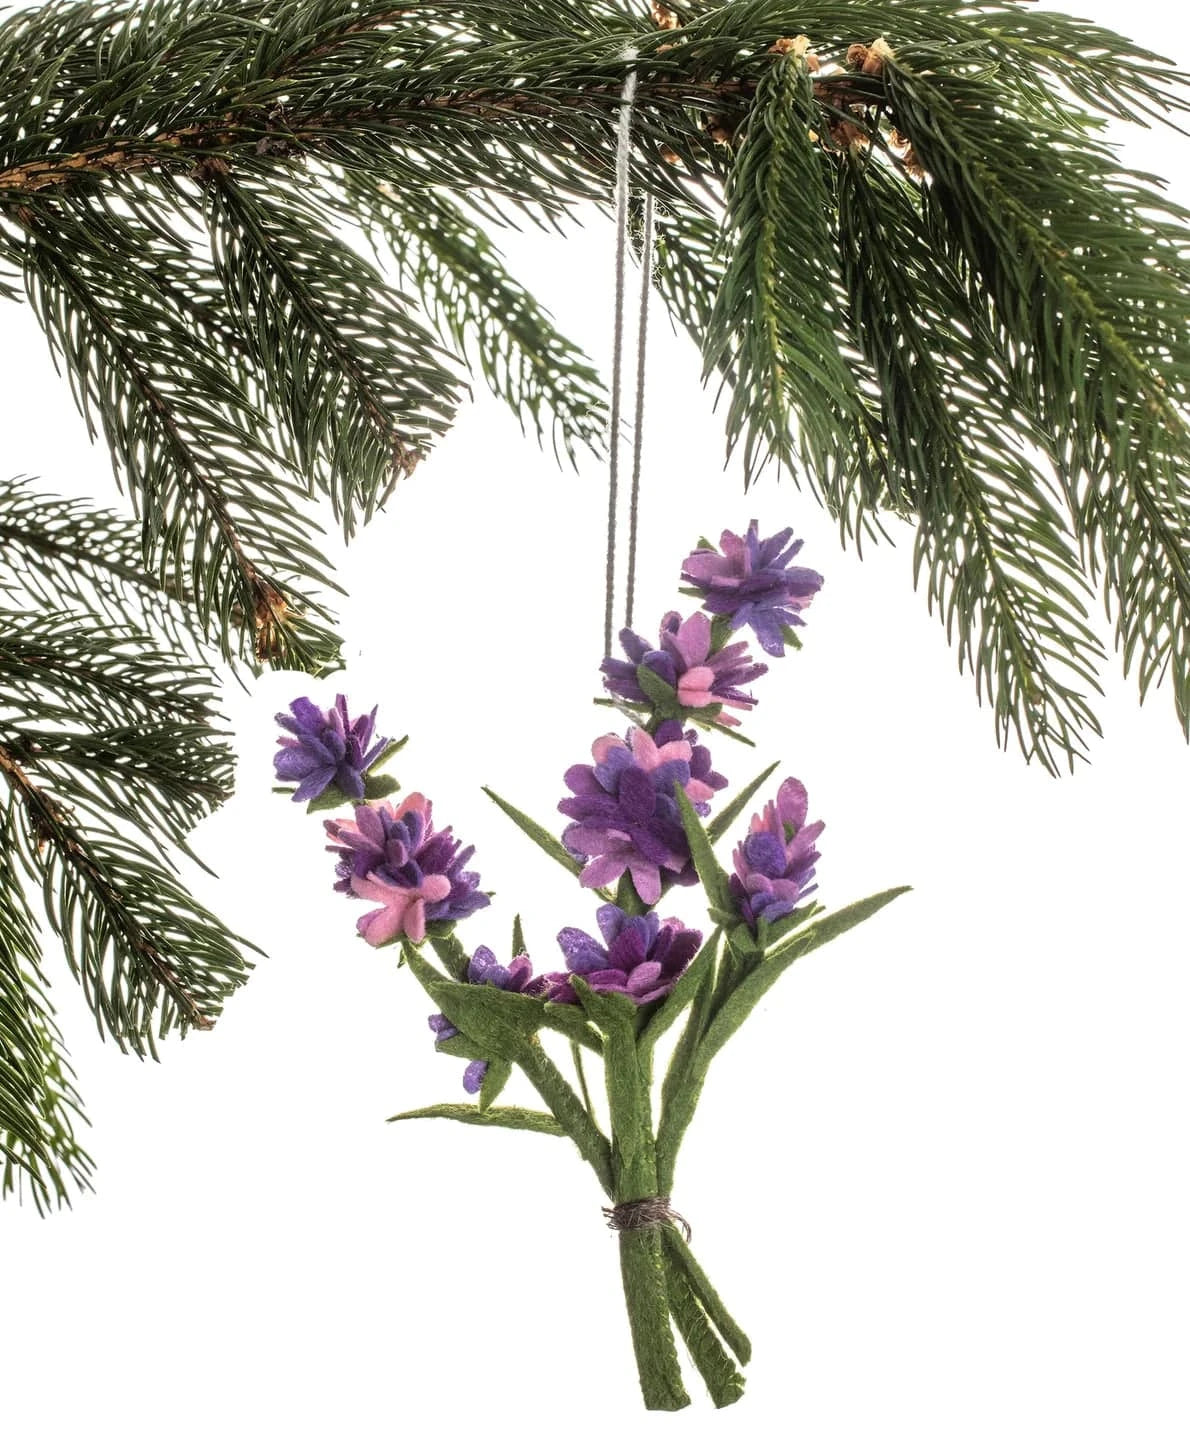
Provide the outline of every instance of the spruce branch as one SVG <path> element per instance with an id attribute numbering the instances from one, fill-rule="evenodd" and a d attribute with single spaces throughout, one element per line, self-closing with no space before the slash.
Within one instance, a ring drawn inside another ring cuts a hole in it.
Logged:
<path id="1" fill-rule="evenodd" d="M 354 182 L 348 176 L 342 184 L 370 221 L 380 256 L 391 259 L 402 277 L 419 292 L 443 341 L 465 356 L 474 356 L 489 387 L 509 406 L 523 426 L 532 424 L 539 443 L 544 439 L 545 419 L 552 419 L 555 454 L 562 448 L 573 464 L 578 448 L 601 451 L 606 431 L 606 399 L 597 373 L 578 348 L 557 331 L 549 315 L 505 269 L 499 252 L 463 208 L 437 191 L 409 196 L 385 183 Z"/>
<path id="2" fill-rule="evenodd" d="M 41 882 L 47 917 L 99 1023 L 125 1050 L 156 1055 L 156 1039 L 174 1029 L 210 1029 L 225 997 L 245 980 L 248 970 L 239 941 L 196 901 L 157 854 L 126 834 L 119 834 L 95 819 L 77 797 L 68 807 L 37 782 L 34 761 L 18 757 L 9 746 L 0 745 L 0 773 L 24 816 L 24 832 L 17 834 L 13 848 L 25 871 Z"/>
<path id="3" fill-rule="evenodd" d="M 93 1162 L 77 1140 L 77 1127 L 87 1122 L 47 993 L 47 984 L 39 969 L 39 948 L 34 924 L 11 864 L 13 820 L 10 809 L 0 815 L 0 1161 L 0 1196 L 28 1194 L 40 1214 L 68 1202 L 71 1191 L 89 1188 Z"/>
<path id="4" fill-rule="evenodd" d="M 328 491 L 348 538 L 354 531 L 357 508 L 365 522 L 386 500 L 399 478 L 410 473 L 425 449 L 451 425 L 458 396 L 458 379 L 441 350 L 412 312 L 413 304 L 393 289 L 362 258 L 324 230 L 316 213 L 295 194 L 242 170 L 237 178 L 215 170 L 207 185 L 207 210 L 216 266 L 234 319 L 268 381 L 271 404 L 281 413 L 307 479 Z"/>
<path id="5" fill-rule="evenodd" d="M 1053 772 L 1059 755 L 1070 763 L 1085 750 L 1084 730 L 1100 731 L 1085 698 L 1104 652 L 1086 622 L 1086 586 L 1073 543 L 1046 480 L 1031 463 L 1002 406 L 1008 382 L 958 276 L 927 246 L 914 188 L 877 157 L 851 150 L 839 177 L 839 235 L 844 274 L 859 338 L 880 382 L 891 484 L 910 500 L 919 522 L 914 557 L 915 577 L 928 570 L 927 599 L 943 613 L 949 638 L 957 634 L 960 663 L 974 670 L 978 691 L 992 700 L 998 739 L 1014 727 L 1026 758 L 1036 755 Z M 1029 429 L 1026 440 L 1037 452 L 1040 440 Z"/>
<path id="6" fill-rule="evenodd" d="M 46 333 L 65 364 L 90 431 L 103 429 L 119 474 L 139 504 L 143 556 L 154 564 L 163 585 L 182 586 L 204 633 L 213 633 L 229 659 L 241 653 L 282 666 L 320 671 L 327 663 L 328 636 L 318 617 L 319 608 L 282 582 L 285 569 L 330 586 L 325 563 L 309 542 L 310 525 L 293 514 L 291 490 L 284 487 L 285 459 L 269 445 L 267 424 L 223 361 L 189 325 L 138 258 L 169 245 L 160 232 L 76 199 L 71 212 L 42 201 L 21 211 L 30 240 L 25 283 Z M 301 628 L 304 615 L 311 615 L 312 630 Z M 179 269 L 186 260 L 178 246 Z"/>
<path id="7" fill-rule="evenodd" d="M 1190 213 L 1165 198 L 1147 176 L 1125 170 L 1107 148 L 1033 115 L 1017 114 L 963 63 L 930 52 L 900 57 L 886 66 L 884 79 L 897 122 L 932 178 L 925 215 L 933 248 L 954 257 L 989 345 L 1000 356 L 1011 401 L 1037 423 L 1037 435 L 1059 474 L 1086 568 L 1093 580 L 1101 567 L 1126 671 L 1135 661 L 1142 700 L 1154 680 L 1172 672 L 1175 704 L 1184 732 L 1190 739 L 1190 528 L 1184 479 L 1190 452 L 1190 350 L 1185 323 L 1190 274 Z"/>

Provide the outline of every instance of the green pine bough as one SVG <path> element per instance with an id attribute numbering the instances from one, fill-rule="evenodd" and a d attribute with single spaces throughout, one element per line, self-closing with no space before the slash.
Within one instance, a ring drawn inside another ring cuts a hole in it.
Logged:
<path id="1" fill-rule="evenodd" d="M 90 1183 L 83 1108 L 44 979 L 36 897 L 102 1031 L 126 1050 L 150 1056 L 161 1034 L 209 1029 L 251 969 L 252 950 L 186 890 L 172 864 L 194 826 L 227 796 L 232 773 L 218 714 L 216 665 L 329 672 L 339 663 L 334 574 L 319 540 L 329 527 L 354 534 L 447 433 L 472 379 L 481 377 L 539 442 L 570 462 L 599 451 L 607 438 L 606 390 L 592 365 L 498 252 L 497 227 L 579 225 L 585 207 L 610 208 L 623 86 L 635 69 L 630 154 L 631 206 L 655 202 L 655 292 L 700 352 L 746 476 L 774 461 L 826 509 L 846 541 L 911 536 L 911 572 L 990 714 L 997 739 L 1054 772 L 1088 756 L 1106 659 L 1099 608 L 1141 697 L 1162 686 L 1190 734 L 1190 326 L 1190 215 L 1152 174 L 1122 164 L 1106 124 L 1184 124 L 1190 90 L 1177 64 L 1107 28 L 1019 0 L 697 0 L 392 4 L 384 0 L 57 0 L 0 17 L 0 304 L 29 306 L 92 436 L 106 447 L 129 506 L 118 512 L 38 491 L 25 479 L 36 459 L 0 461 L 0 1183 L 45 1211 Z M 665 698 L 665 682 L 646 679 L 644 709 Z"/>
<path id="2" fill-rule="evenodd" d="M 704 605 L 684 620 L 675 610 L 663 616 L 657 648 L 628 628 L 619 637 L 627 658 L 603 660 L 604 704 L 621 708 L 633 723 L 624 736 L 608 733 L 594 742 L 592 765 L 574 765 L 564 775 L 572 795 L 558 804 L 570 821 L 560 838 L 493 791 L 487 795 L 540 850 L 597 895 L 600 941 L 577 926 L 560 931 L 561 967 L 536 975 L 518 915 L 505 965 L 486 943 L 469 952 L 458 939 L 458 925 L 489 904 L 464 850 L 448 831 L 434 831 L 431 803 L 418 792 L 389 803 L 377 797 L 396 783 L 376 772 L 404 744 L 374 739 L 375 713 L 352 719 L 342 696 L 326 711 L 306 697 L 293 702 L 274 768 L 309 810 L 331 810 L 356 801 L 354 815 L 326 822 L 342 888 L 375 906 L 358 920 L 359 934 L 377 948 L 394 944 L 437 1010 L 429 1020 L 440 1053 L 467 1061 L 462 1082 L 473 1103 L 442 1103 L 397 1114 L 391 1121 L 430 1119 L 568 1137 L 596 1176 L 609 1225 L 618 1233 L 623 1292 L 644 1405 L 670 1411 L 689 1405 L 678 1349 L 681 1340 L 716 1407 L 738 1400 L 752 1348 L 691 1249 L 689 1224 L 671 1205 L 677 1158 L 715 1059 L 789 967 L 877 912 L 908 888 L 889 889 L 832 913 L 811 902 L 822 822 L 807 823 L 807 794 L 800 780 L 787 778 L 744 830 L 727 872 L 715 849 L 777 768 L 772 765 L 715 810 L 710 802 L 727 785 L 692 722 L 740 740 L 732 710 L 750 710 L 757 702 L 744 688 L 766 672 L 737 634 L 750 630 L 770 657 L 783 655 L 823 579 L 792 562 L 800 547 L 789 531 L 761 540 L 754 522 L 743 537 L 724 532 L 717 550 L 705 541 L 684 562 L 682 580 Z M 698 887 L 711 928 L 706 932 L 654 910 L 672 888 Z M 518 1067 L 538 1100 L 531 1108 L 498 1101 Z"/>

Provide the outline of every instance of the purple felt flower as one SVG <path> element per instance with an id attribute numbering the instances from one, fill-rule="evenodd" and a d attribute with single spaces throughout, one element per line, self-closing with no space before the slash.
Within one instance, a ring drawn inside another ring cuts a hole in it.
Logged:
<path id="1" fill-rule="evenodd" d="M 603 661 L 604 684 L 611 694 L 639 703 L 652 703 L 639 678 L 641 667 L 651 670 L 675 690 L 680 706 L 690 710 L 715 705 L 750 710 L 757 701 L 739 687 L 767 672 L 767 665 L 751 661 L 746 643 L 738 642 L 711 653 L 712 626 L 708 616 L 697 612 L 684 622 L 676 611 L 670 611 L 661 620 L 659 647 L 655 648 L 629 628 L 621 631 L 619 638 L 628 657 L 626 661 L 608 658 Z M 721 707 L 717 720 L 732 727 L 741 722 Z"/>
<path id="2" fill-rule="evenodd" d="M 424 939 L 427 922 L 460 920 L 489 904 L 489 898 L 478 890 L 479 875 L 464 869 L 475 848 L 462 848 L 448 829 L 434 831 L 429 800 L 415 792 L 399 804 L 356 805 L 354 820 L 340 818 L 323 823 L 332 843 L 326 848 L 338 854 L 336 891 L 380 903 L 380 908 L 359 918 L 358 930 L 372 946 L 385 945 L 403 936 L 416 943 Z"/>
<path id="3" fill-rule="evenodd" d="M 761 814 L 753 817 L 750 830 L 733 854 L 734 873 L 730 879 L 730 889 L 744 920 L 753 928 L 761 920 L 772 922 L 791 913 L 799 901 L 816 888 L 812 883 L 819 854 L 814 843 L 825 827 L 821 821 L 806 826 L 807 791 L 800 781 L 790 777 L 779 788 L 776 800 L 768 803 Z"/>
<path id="4" fill-rule="evenodd" d="M 696 879 L 674 791 L 681 788 L 701 815 L 708 813 L 710 796 L 728 782 L 712 770 L 709 750 L 697 743 L 696 731 L 682 731 L 678 721 L 665 721 L 652 736 L 640 726 L 630 729 L 626 740 L 614 735 L 601 736 L 592 747 L 594 766 L 578 764 L 566 771 L 565 782 L 575 795 L 559 802 L 559 809 L 574 820 L 561 836 L 565 848 L 584 864 L 579 880 L 584 886 L 603 887 L 615 882 L 627 870 L 642 901 L 652 906 L 660 897 L 663 880 L 693 884 Z"/>
<path id="5" fill-rule="evenodd" d="M 789 565 L 804 541 L 792 539 L 791 528 L 763 541 L 759 539 L 757 522 L 753 520 L 743 538 L 726 531 L 720 537 L 720 549 L 699 549 L 684 560 L 682 579 L 702 594 L 704 607 L 712 614 L 730 616 L 732 628 L 752 627 L 762 648 L 770 655 L 784 656 L 784 628 L 804 624 L 799 611 L 809 605 L 824 581 L 814 570 Z"/>
<path id="6" fill-rule="evenodd" d="M 480 946 L 472 956 L 468 965 L 467 982 L 477 985 L 486 985 L 512 992 L 534 991 L 533 968 L 527 955 L 515 956 L 507 966 L 501 965 L 488 947 Z M 472 1060 L 464 1071 L 463 1084 L 465 1091 L 471 1094 L 478 1093 L 486 1076 L 488 1065 L 487 1060 Z M 436 1045 L 459 1034 L 457 1027 L 441 1012 L 428 1017 L 428 1024 L 435 1033 Z"/>
<path id="7" fill-rule="evenodd" d="M 570 979 L 575 975 L 581 976 L 594 991 L 625 994 L 640 1006 L 666 996 L 697 953 L 702 934 L 686 927 L 676 918 L 660 920 L 654 911 L 642 916 L 630 916 L 612 904 L 604 904 L 595 914 L 604 942 L 604 946 L 579 928 L 565 928 L 557 936 L 568 970 L 541 977 L 528 990 L 556 1002 L 576 1003 L 578 999 Z"/>
<path id="8" fill-rule="evenodd" d="M 278 780 L 300 782 L 291 799 L 301 802 L 317 798 L 333 784 L 348 798 L 362 800 L 365 794 L 365 772 L 390 742 L 386 737 L 371 743 L 377 708 L 351 721 L 344 696 L 339 694 L 333 708 L 323 712 L 306 696 L 291 703 L 292 715 L 278 714 L 274 719 L 291 734 L 279 738 L 278 742 L 283 748 L 274 755 L 274 766 Z"/>

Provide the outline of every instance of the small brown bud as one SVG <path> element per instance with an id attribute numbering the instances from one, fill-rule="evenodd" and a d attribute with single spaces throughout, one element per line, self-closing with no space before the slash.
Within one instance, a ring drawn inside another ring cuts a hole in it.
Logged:
<path id="1" fill-rule="evenodd" d="M 845 57 L 845 61 L 848 68 L 858 70 L 862 69 L 867 61 L 869 54 L 868 47 L 862 44 L 854 44 L 849 46 Z"/>
<path id="2" fill-rule="evenodd" d="M 678 153 L 668 146 L 663 145 L 659 147 L 659 153 L 662 159 L 668 164 L 672 166 L 682 166 L 682 160 Z"/>
<path id="3" fill-rule="evenodd" d="M 792 54 L 797 58 L 803 59 L 808 70 L 812 73 L 820 70 L 821 64 L 817 55 L 809 50 L 810 39 L 803 34 L 793 38 L 787 37 L 778 38 L 769 48 L 770 54 Z"/>
<path id="4" fill-rule="evenodd" d="M 861 67 L 863 74 L 877 76 L 882 73 L 885 62 L 893 58 L 893 52 L 891 48 L 883 37 L 879 37 L 873 42 Z"/>
<path id="5" fill-rule="evenodd" d="M 196 163 L 193 170 L 194 177 L 201 182 L 210 182 L 217 176 L 230 174 L 231 168 L 229 164 L 223 157 L 215 155 L 201 157 Z"/>
<path id="6" fill-rule="evenodd" d="M 664 30 L 672 30 L 680 28 L 682 22 L 676 13 L 657 0 L 651 0 L 650 7 L 651 16 L 658 28 Z"/>
<path id="7" fill-rule="evenodd" d="M 853 146 L 867 147 L 870 143 L 870 138 L 866 130 L 850 122 L 840 120 L 831 125 L 830 134 L 832 142 L 837 148 L 844 149 Z"/>
<path id="8" fill-rule="evenodd" d="M 254 641 L 256 657 L 261 662 L 276 658 L 281 649 L 283 628 L 292 615 L 292 611 L 284 595 L 266 580 L 258 579 L 255 585 L 255 632 Z"/>

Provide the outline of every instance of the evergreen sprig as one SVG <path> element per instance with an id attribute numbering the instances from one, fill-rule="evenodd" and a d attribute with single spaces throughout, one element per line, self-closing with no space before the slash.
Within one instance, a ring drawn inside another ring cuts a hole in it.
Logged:
<path id="1" fill-rule="evenodd" d="M 77 1125 L 86 1120 L 39 966 L 40 954 L 35 927 L 12 869 L 12 814 L 9 808 L 0 819 L 0 1156 L 3 1160 L 0 1193 L 28 1194 L 40 1212 L 67 1202 L 71 1190 L 88 1188 L 93 1162 L 77 1142 Z"/>
<path id="2" fill-rule="evenodd" d="M 1104 122 L 1180 119 L 1190 90 L 1170 62 L 1106 29 L 1015 0 L 737 0 L 675 4 L 665 30 L 634 0 L 600 0 L 562 12 L 548 0 L 144 0 L 56 0 L 0 20 L 0 300 L 29 298 L 93 435 L 104 437 L 136 522 L 0 484 L 0 633 L 34 699 L 6 689 L 0 712 L 12 849 L 49 885 L 59 924 L 97 935 L 69 946 L 107 1027 L 142 1049 L 165 1024 L 210 1018 L 244 965 L 159 858 L 219 796 L 200 782 L 219 754 L 209 716 L 188 720 L 158 707 L 182 684 L 184 656 L 321 672 L 336 665 L 331 571 L 317 543 L 329 513 L 349 536 L 448 428 L 474 368 L 526 424 L 570 458 L 602 441 L 603 395 L 590 365 L 503 262 L 487 228 L 504 221 L 563 227 L 584 203 L 608 209 L 625 76 L 636 69 L 630 165 L 635 209 L 646 189 L 657 203 L 656 293 L 704 353 L 749 476 L 771 455 L 809 484 L 849 538 L 912 522 L 915 566 L 1004 738 L 1052 770 L 1085 754 L 1103 653 L 1087 620 L 1088 598 L 1102 586 L 1124 661 L 1144 692 L 1168 675 L 1181 726 L 1190 734 L 1190 538 L 1187 531 L 1190 215 L 1102 141 Z M 25 935 L 5 947 L 25 1044 L 51 1041 Z M 49 1066 L 25 1074 L 45 1145 L 60 1141 L 33 1084 L 63 1079 Z M 65 1150 L 35 1193 L 42 1207 L 74 1180 Z M 131 630 L 149 639 L 140 678 L 124 661 Z M 112 667 L 111 688 L 66 683 Z M 149 878 L 162 888 L 158 910 L 135 894 Z"/>

